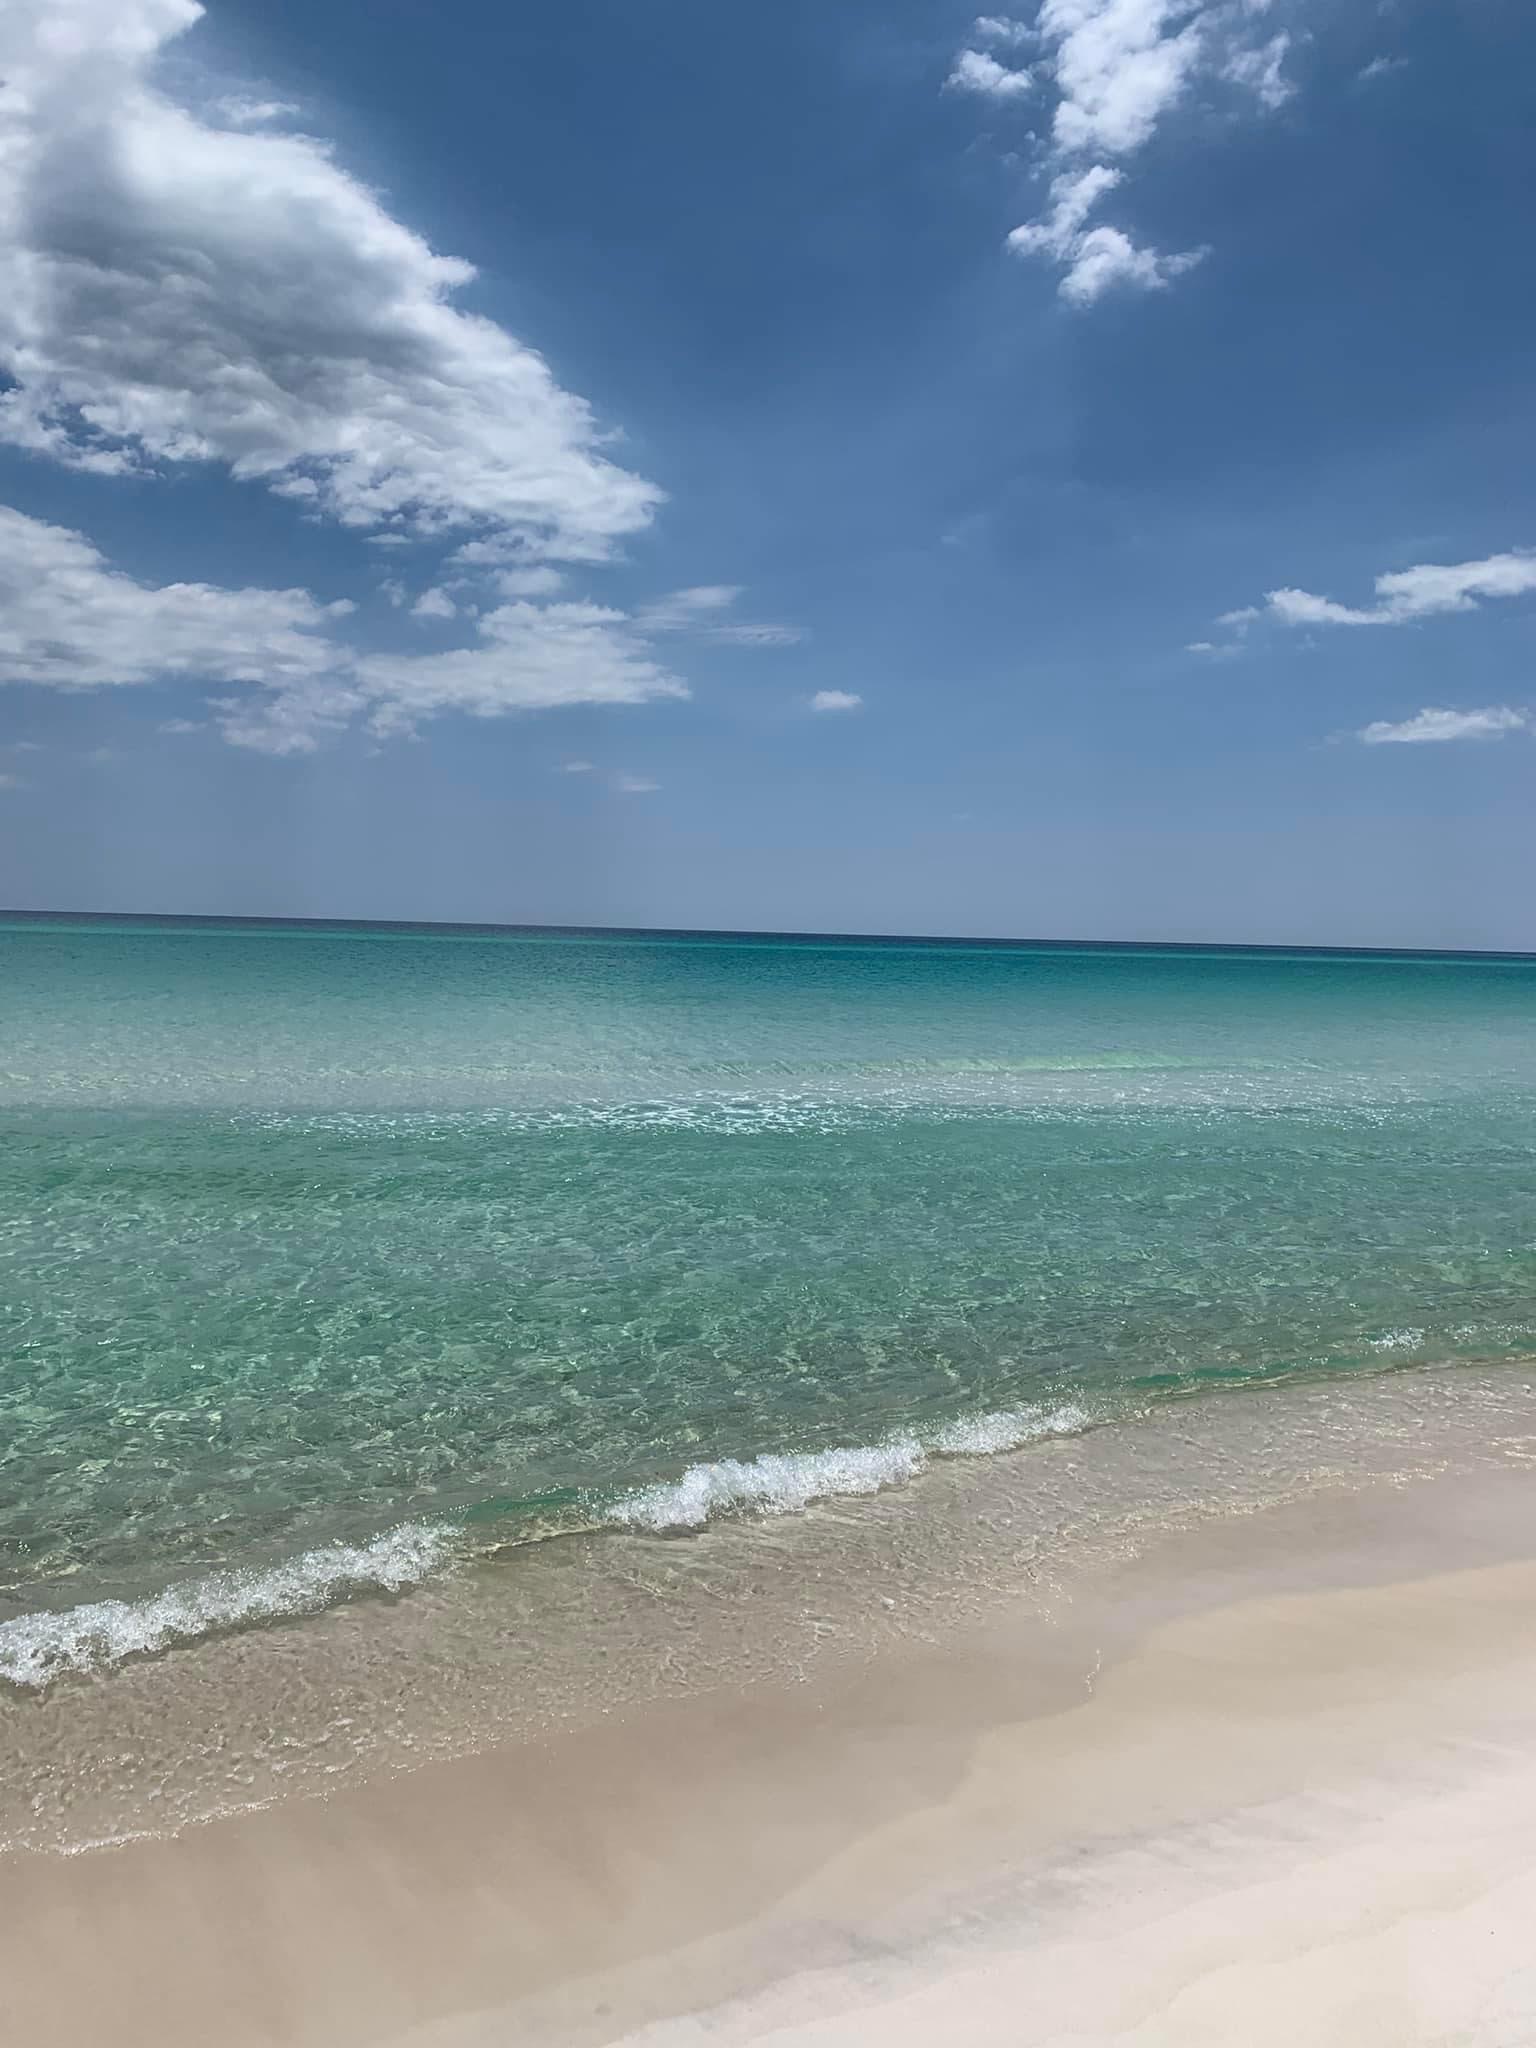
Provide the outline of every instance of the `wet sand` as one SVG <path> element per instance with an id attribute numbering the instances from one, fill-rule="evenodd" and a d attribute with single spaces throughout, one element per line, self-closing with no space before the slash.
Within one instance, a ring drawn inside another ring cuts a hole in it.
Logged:
<path id="1" fill-rule="evenodd" d="M 95 1853 L 0 1857 L 0 2039 L 128 2048 L 349 2048 L 773 2042 L 810 2048 L 865 2041 L 1047 2044 L 1525 2044 L 1536 2027 L 1536 1476 L 1519 1460 L 1505 1469 L 1339 1491 L 1162 1535 L 1045 1610 L 1024 1601 L 930 1644 L 892 1642 L 863 1664 L 815 1669 L 807 1682 L 647 1704 L 586 1727 Z"/>

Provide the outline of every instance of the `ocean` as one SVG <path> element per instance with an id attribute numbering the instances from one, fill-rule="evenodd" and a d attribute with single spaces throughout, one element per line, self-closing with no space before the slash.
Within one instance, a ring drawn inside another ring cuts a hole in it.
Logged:
<path id="1" fill-rule="evenodd" d="M 1477 1452 L 1536 1345 L 1536 960 L 1495 957 L 13 916 L 0 922 L 0 1733 L 22 1730 L 33 1776 L 5 1837 L 64 1847 L 259 1801 L 292 1782 L 486 1740 L 515 1716 L 561 1718 L 644 1685 L 685 1684 L 923 1613 L 1062 1544 L 1066 1527 L 1108 1529 L 1115 1505 L 1248 1499 L 1292 1476 L 1400 1455 L 1431 1409 Z"/>

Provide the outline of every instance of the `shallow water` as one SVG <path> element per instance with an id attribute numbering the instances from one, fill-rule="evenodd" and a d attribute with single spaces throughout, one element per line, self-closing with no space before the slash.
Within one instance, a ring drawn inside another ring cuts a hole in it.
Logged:
<path id="1" fill-rule="evenodd" d="M 1437 1360 L 1519 1359 L 1536 1347 L 1536 961 L 1387 957 L 14 920 L 0 931 L 0 1675 L 25 1688 L 242 1624 L 414 1584 L 462 1558 L 557 1530 L 677 1527 L 901 1483 L 935 1462 L 1117 1420 L 1189 1393 Z"/>

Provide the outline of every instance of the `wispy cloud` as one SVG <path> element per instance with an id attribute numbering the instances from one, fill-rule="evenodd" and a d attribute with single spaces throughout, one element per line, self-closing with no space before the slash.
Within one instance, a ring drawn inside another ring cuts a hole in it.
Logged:
<path id="1" fill-rule="evenodd" d="M 837 689 L 824 689 L 816 692 L 810 699 L 811 710 L 817 714 L 854 712 L 862 707 L 863 699 L 860 694 Z"/>
<path id="2" fill-rule="evenodd" d="M 623 793 L 636 794 L 645 794 L 657 792 L 661 787 L 660 783 L 649 778 L 630 774 L 620 774 L 614 778 L 614 787 Z"/>
<path id="3" fill-rule="evenodd" d="M 0 682 L 72 689 L 178 681 L 242 687 L 243 695 L 213 699 L 225 737 L 237 744 L 279 754 L 311 750 L 327 734 L 360 717 L 376 735 L 410 733 L 424 720 L 450 710 L 489 718 L 565 704 L 635 703 L 687 695 L 686 685 L 655 658 L 634 621 L 618 610 L 577 602 L 537 605 L 522 599 L 488 609 L 473 621 L 473 644 L 439 653 L 362 652 L 341 635 L 355 608 L 347 599 L 325 604 L 307 591 L 143 583 L 112 567 L 83 536 L 0 506 Z"/>
<path id="4" fill-rule="evenodd" d="M 1517 550 L 1454 565 L 1423 564 L 1377 576 L 1373 585 L 1374 603 L 1355 606 L 1291 586 L 1270 590 L 1259 605 L 1246 606 L 1222 615 L 1218 622 L 1241 631 L 1261 619 L 1285 627 L 1377 627 L 1405 625 L 1438 615 L 1478 610 L 1481 600 L 1516 597 L 1536 592 L 1536 550 Z"/>
<path id="5" fill-rule="evenodd" d="M 6 791 L 18 789 L 26 786 L 25 779 L 13 772 L 5 771 L 0 773 L 0 791 Z"/>
<path id="6" fill-rule="evenodd" d="M 760 648 L 790 646 L 803 638 L 802 630 L 791 625 L 725 621 L 720 617 L 734 605 L 742 590 L 737 585 L 706 585 L 680 589 L 641 608 L 636 615 L 637 626 L 646 634 L 689 634 L 718 644 Z"/>
<path id="7" fill-rule="evenodd" d="M 594 763 L 585 759 L 571 759 L 561 764 L 561 772 L 565 774 L 586 774 L 594 771 Z"/>
<path id="8" fill-rule="evenodd" d="M 1357 739 L 1366 745 L 1440 743 L 1465 740 L 1498 740 L 1513 732 L 1532 730 L 1531 713 L 1504 705 L 1464 711 L 1427 707 L 1403 722 L 1376 721 L 1357 732 Z"/>

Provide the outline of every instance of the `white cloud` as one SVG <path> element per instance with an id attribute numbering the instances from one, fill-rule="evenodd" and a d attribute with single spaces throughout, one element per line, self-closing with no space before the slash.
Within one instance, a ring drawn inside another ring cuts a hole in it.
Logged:
<path id="1" fill-rule="evenodd" d="M 496 585 L 503 594 L 510 597 L 544 597 L 552 595 L 564 586 L 565 579 L 561 572 L 545 564 L 528 568 L 500 570 L 495 577 Z"/>
<path id="2" fill-rule="evenodd" d="M 1066 267 L 1058 291 L 1071 303 L 1084 307 L 1118 284 L 1157 290 L 1201 260 L 1203 250 L 1165 255 L 1135 244 L 1121 230 L 1107 225 L 1085 226 L 1088 214 L 1106 194 L 1119 186 L 1123 175 L 1117 168 L 1097 163 L 1079 172 L 1063 172 L 1051 182 L 1052 209 L 1042 220 L 1014 229 L 1007 239 L 1009 248 L 1020 255 L 1046 254 Z"/>
<path id="3" fill-rule="evenodd" d="M 1357 75 L 1359 82 L 1366 83 L 1391 74 L 1406 68 L 1409 60 L 1400 56 L 1380 55 L 1363 67 Z"/>
<path id="4" fill-rule="evenodd" d="M 220 119 L 232 127 L 245 128 L 262 126 L 296 116 L 300 111 L 298 106 L 289 102 L 258 98 L 241 94 L 225 95 L 213 103 L 212 111 Z"/>
<path id="5" fill-rule="evenodd" d="M 863 700 L 860 694 L 836 689 L 823 689 L 815 693 L 810 700 L 811 709 L 817 713 L 833 713 L 852 712 L 862 707 Z"/>
<path id="6" fill-rule="evenodd" d="M 1161 288 L 1202 261 L 1204 250 L 1165 254 L 1134 244 L 1122 230 L 1102 224 L 1086 232 L 1078 241 L 1059 287 L 1060 295 L 1076 306 L 1088 306 L 1117 284 L 1148 290 Z"/>
<path id="7" fill-rule="evenodd" d="M 169 736 L 184 736 L 203 730 L 203 721 L 177 717 L 160 722 L 158 730 L 161 734 Z"/>
<path id="8" fill-rule="evenodd" d="M 770 624 L 738 623 L 717 626 L 706 629 L 704 637 L 719 644 L 759 648 L 783 647 L 797 644 L 805 637 L 802 629 L 788 625 Z"/>
<path id="9" fill-rule="evenodd" d="M 622 774 L 614 778 L 614 787 L 622 792 L 631 794 L 654 793 L 662 786 L 656 781 L 648 778 L 627 774 Z"/>
<path id="10" fill-rule="evenodd" d="M 214 699 L 222 730 L 234 743 L 276 753 L 304 751 L 359 716 L 378 734 L 409 732 L 425 719 L 449 710 L 490 717 L 566 704 L 636 703 L 687 694 L 686 685 L 654 659 L 637 624 L 621 612 L 586 603 L 538 605 L 522 600 L 498 606 L 475 620 L 476 644 L 436 654 L 361 653 L 337 637 L 337 627 L 354 609 L 347 601 L 325 605 L 305 590 L 229 589 L 190 583 L 150 586 L 112 568 L 83 536 L 0 506 L 0 682 L 70 689 L 174 681 L 251 686 L 252 694 Z"/>
<path id="11" fill-rule="evenodd" d="M 980 16 L 973 22 L 972 33 L 978 40 L 1009 46 L 1030 43 L 1034 38 L 1034 30 L 1025 22 L 1010 17 Z"/>
<path id="12" fill-rule="evenodd" d="M 1181 0 L 1047 0 L 1039 15 L 1040 31 L 1054 51 L 1054 71 L 1059 98 L 1054 117 L 1054 136 L 1061 149 L 1126 154 L 1148 142 L 1160 119 L 1182 95 L 1206 45 L 1210 9 L 1200 13 Z"/>
<path id="13" fill-rule="evenodd" d="M 1284 626 L 1388 626 L 1410 623 L 1430 616 L 1478 609 L 1478 599 L 1513 597 L 1536 592 L 1536 550 L 1518 550 L 1455 565 L 1424 564 L 1378 576 L 1374 582 L 1375 604 L 1354 607 L 1299 589 L 1284 587 L 1267 592 L 1263 608 L 1250 607 L 1224 615 L 1221 623 L 1240 624 L 1265 615 Z"/>
<path id="14" fill-rule="evenodd" d="M 666 632 L 690 630 L 719 612 L 730 608 L 740 594 L 740 585 L 704 585 L 677 590 L 643 608 L 638 616 L 640 622 L 649 632 Z"/>
<path id="15" fill-rule="evenodd" d="M 1294 87 L 1284 75 L 1283 66 L 1291 46 L 1291 37 L 1282 31 L 1262 45 L 1236 49 L 1227 58 L 1222 75 L 1231 82 L 1252 90 L 1266 109 L 1275 110 L 1293 95 Z"/>
<path id="16" fill-rule="evenodd" d="M 647 634 L 690 633 L 719 644 L 764 648 L 792 645 L 804 637 L 799 628 L 780 624 L 742 623 L 718 623 L 718 615 L 732 607 L 740 593 L 740 585 L 706 585 L 680 589 L 642 608 L 636 615 L 636 624 Z"/>
<path id="17" fill-rule="evenodd" d="M 466 526 L 515 541 L 534 560 L 601 561 L 651 520 L 661 493 L 611 460 L 586 402 L 558 386 L 542 358 L 489 319 L 452 303 L 474 274 L 469 263 L 437 254 L 311 138 L 262 126 L 279 103 L 234 102 L 246 125 L 218 126 L 167 96 L 155 79 L 161 51 L 201 17 L 196 0 L 9 0 L 0 14 L 0 372 L 12 385 L 0 399 L 0 438 L 75 467 L 109 474 L 212 463 L 386 542 Z"/>
<path id="18" fill-rule="evenodd" d="M 411 615 L 417 619 L 430 620 L 447 620 L 457 616 L 457 607 L 447 591 L 439 587 L 433 587 L 424 592 L 411 607 Z"/>
<path id="19" fill-rule="evenodd" d="M 989 53 L 968 48 L 959 53 L 945 84 L 951 89 L 967 91 L 998 99 L 1018 98 L 1034 90 L 1034 75 L 1027 67 L 1011 68 L 1003 65 Z"/>
<path id="20" fill-rule="evenodd" d="M 687 697 L 687 687 L 652 657 L 632 621 L 619 611 L 582 601 L 541 605 L 519 599 L 482 614 L 475 623 L 479 644 L 435 654 L 371 653 L 355 657 L 348 672 L 368 704 L 370 728 L 380 734 L 410 732 L 425 719 L 451 710 L 483 718 L 570 704 L 640 703 L 660 697 Z"/>
<path id="21" fill-rule="evenodd" d="M 582 759 L 573 759 L 562 763 L 561 772 L 567 774 L 584 774 L 593 772 L 595 764 L 588 760 Z"/>
<path id="22" fill-rule="evenodd" d="M 1288 627 L 1323 624 L 1370 625 L 1388 622 L 1386 614 L 1349 607 L 1298 589 L 1280 588 L 1266 594 L 1265 605 L 1270 616 Z"/>
<path id="23" fill-rule="evenodd" d="M 226 589 L 192 582 L 149 587 L 111 568 L 84 536 L 0 506 L 0 681 L 41 684 L 68 689 L 189 677 L 287 688 L 332 669 L 337 658 L 331 631 L 338 612 L 302 590 Z"/>
<path id="24" fill-rule="evenodd" d="M 1109 160 L 1129 158 L 1146 146 L 1198 80 L 1235 86 L 1271 110 L 1292 91 L 1283 69 L 1291 39 L 1283 32 L 1256 41 L 1257 18 L 1267 10 L 1263 0 L 1044 0 L 1032 30 L 1005 18 L 983 18 L 1003 42 L 1036 41 L 1042 53 L 1031 74 L 1010 71 L 981 50 L 962 50 L 947 83 L 1000 97 L 1023 92 L 1006 80 L 1049 81 L 1054 90 L 1049 139 L 1039 160 L 1053 169 L 1050 210 L 1008 237 L 1014 252 L 1045 257 L 1063 267 L 1062 296 L 1075 305 L 1088 306 L 1112 286 L 1157 290 L 1193 267 L 1204 251 L 1162 255 L 1111 223 L 1086 227 L 1087 213 L 1121 178 Z M 1075 205 L 1064 205 L 1080 184 L 1085 194 Z"/>
<path id="25" fill-rule="evenodd" d="M 1401 723 L 1378 721 L 1361 729 L 1356 737 L 1367 745 L 1399 743 L 1437 743 L 1467 739 L 1484 740 L 1501 738 L 1513 731 L 1530 730 L 1532 721 L 1529 713 L 1509 707 L 1488 707 L 1464 712 L 1428 707 Z"/>

